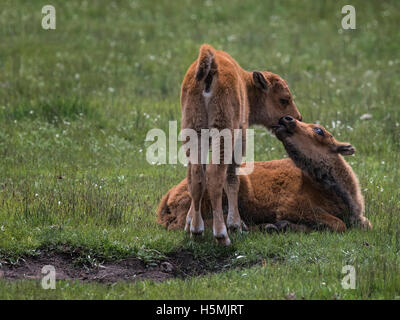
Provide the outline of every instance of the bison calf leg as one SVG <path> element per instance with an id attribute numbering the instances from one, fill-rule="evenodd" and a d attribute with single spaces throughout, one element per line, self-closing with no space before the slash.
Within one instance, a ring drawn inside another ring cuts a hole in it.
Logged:
<path id="1" fill-rule="evenodd" d="M 326 212 L 320 212 L 316 213 L 312 220 L 315 224 L 316 222 L 317 227 L 327 228 L 332 231 L 335 232 L 343 232 L 347 230 L 345 223 L 340 219 Z"/>
<path id="2" fill-rule="evenodd" d="M 202 218 L 201 211 L 201 203 L 204 193 L 206 185 L 205 182 L 205 174 L 204 169 L 202 164 L 194 164 L 188 163 L 188 184 L 189 190 L 191 197 L 191 205 L 187 214 L 186 220 L 185 231 L 189 232 L 193 236 L 202 235 L 204 232 L 204 222 Z"/>
<path id="3" fill-rule="evenodd" d="M 206 178 L 207 184 L 207 188 L 209 195 L 212 209 L 213 213 L 213 232 L 214 236 L 218 243 L 226 246 L 230 245 L 230 239 L 229 239 L 224 219 L 222 208 L 222 198 L 223 188 L 226 178 L 227 165 L 223 164 L 209 164 L 207 168 Z"/>
<path id="4" fill-rule="evenodd" d="M 291 222 L 287 220 L 281 220 L 277 222 L 274 225 L 278 228 L 279 232 L 283 232 L 290 231 L 306 232 L 310 231 L 310 228 L 305 225 L 301 224 L 296 224 Z"/>
<path id="5" fill-rule="evenodd" d="M 354 226 L 359 227 L 363 229 L 367 229 L 370 230 L 372 229 L 372 225 L 369 220 L 365 217 L 361 215 L 362 216 L 358 216 L 351 219 L 351 226 Z"/>
<path id="6" fill-rule="evenodd" d="M 228 207 L 227 226 L 230 231 L 238 231 L 236 230 L 242 231 L 242 225 L 246 230 L 247 228 L 241 220 L 238 208 L 238 195 L 240 183 L 239 177 L 236 174 L 236 164 L 232 164 L 228 166 L 227 175 L 224 186 L 224 190 L 227 196 L 228 202 Z"/>

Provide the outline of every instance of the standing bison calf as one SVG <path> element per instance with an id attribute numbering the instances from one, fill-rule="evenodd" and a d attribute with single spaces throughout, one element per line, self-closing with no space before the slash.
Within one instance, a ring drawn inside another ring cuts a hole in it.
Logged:
<path id="1" fill-rule="evenodd" d="M 308 229 L 326 228 L 336 232 L 342 232 L 346 230 L 346 226 L 353 226 L 357 225 L 363 228 L 371 228 L 371 224 L 364 215 L 364 200 L 361 193 L 358 180 L 352 169 L 341 155 L 352 155 L 355 150 L 350 144 L 338 142 L 326 129 L 318 125 L 302 123 L 289 116 L 285 116 L 279 120 L 279 125 L 274 128 L 277 138 L 282 141 L 290 159 L 286 159 L 255 163 L 254 170 L 249 176 L 240 176 L 240 187 L 238 196 L 240 215 L 247 224 L 252 225 L 276 224 L 277 229 L 285 226 L 300 227 Z M 170 229 L 184 229 L 186 216 L 191 203 L 187 182 L 185 178 L 181 183 L 171 189 L 162 199 L 158 209 L 158 223 Z M 203 219 L 210 219 L 211 205 L 209 196 L 207 191 L 202 201 Z"/>
<path id="2" fill-rule="evenodd" d="M 228 129 L 233 134 L 235 129 L 240 129 L 245 132 L 250 125 L 259 124 L 271 129 L 283 115 L 290 115 L 301 120 L 301 116 L 298 111 L 286 82 L 277 75 L 269 72 L 249 72 L 241 68 L 233 58 L 225 52 L 216 50 L 209 45 L 205 44 L 200 47 L 199 56 L 188 69 L 182 84 L 181 95 L 182 129 L 191 129 L 195 131 L 200 141 L 201 129 L 207 129 L 220 131 Z M 185 229 L 193 235 L 202 235 L 204 228 L 202 216 L 206 211 L 201 206 L 204 193 L 207 188 L 211 208 L 206 209 L 213 212 L 213 233 L 218 242 L 224 245 L 230 245 L 222 209 L 222 198 L 224 190 L 228 200 L 227 226 L 230 230 L 241 229 L 242 223 L 238 209 L 238 202 L 239 178 L 236 174 L 236 167 L 241 163 L 224 163 L 225 156 L 223 151 L 217 155 L 217 160 L 206 166 L 201 157 L 202 151 L 199 143 L 196 160 L 189 160 L 187 178 L 188 191 L 191 197 L 191 204 L 187 209 L 186 224 Z M 224 145 L 225 141 L 219 141 L 219 149 L 224 150 Z M 229 149 L 234 151 L 236 146 L 230 145 Z M 244 150 L 245 141 L 241 141 Z"/>

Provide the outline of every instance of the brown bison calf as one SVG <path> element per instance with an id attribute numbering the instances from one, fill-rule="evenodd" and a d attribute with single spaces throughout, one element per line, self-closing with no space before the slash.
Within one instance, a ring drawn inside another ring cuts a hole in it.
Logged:
<path id="1" fill-rule="evenodd" d="M 339 142 L 325 129 L 318 125 L 301 123 L 286 115 L 279 121 L 279 125 L 274 130 L 276 135 L 283 143 L 291 159 L 286 159 L 263 162 L 256 162 L 253 173 L 247 176 L 240 176 L 239 203 L 239 209 L 242 219 L 250 225 L 257 225 L 274 224 L 278 229 L 289 225 L 295 229 L 300 226 L 307 229 L 316 229 L 324 227 L 337 232 L 346 231 L 346 225 L 351 226 L 357 225 L 363 228 L 371 228 L 371 224 L 364 215 L 364 202 L 357 178 L 352 169 L 341 155 L 350 155 L 354 153 L 354 147 L 348 144 Z M 186 178 L 181 183 L 171 189 L 162 199 L 158 209 L 158 223 L 170 229 L 184 229 L 186 214 L 191 202 Z M 207 214 L 211 208 L 210 198 L 207 191 L 202 202 L 204 219 L 211 218 Z"/>
<path id="2" fill-rule="evenodd" d="M 245 136 L 246 129 L 253 124 L 259 124 L 271 129 L 283 115 L 290 115 L 301 120 L 301 116 L 296 108 L 290 91 L 285 81 L 277 75 L 269 72 L 250 72 L 243 70 L 232 57 L 225 52 L 216 50 L 209 45 L 205 44 L 201 46 L 198 58 L 189 68 L 183 81 L 181 91 L 182 129 L 193 129 L 197 134 L 200 141 L 201 129 L 230 130 L 233 137 L 235 129 L 243 129 L 242 136 Z M 228 200 L 228 210 L 227 223 L 229 230 L 241 229 L 242 223 L 238 209 L 238 202 L 239 178 L 236 174 L 236 168 L 240 163 L 225 163 L 223 151 L 218 154 L 219 160 L 213 161 L 206 167 L 202 161 L 201 154 L 201 146 L 199 142 L 197 152 L 198 158 L 194 161 L 189 160 L 187 178 L 189 191 L 191 198 L 191 205 L 187 209 L 186 225 L 185 229 L 193 235 L 203 235 L 204 227 L 201 205 L 204 193 L 207 188 L 213 216 L 213 228 L 214 236 L 222 245 L 229 245 L 230 242 L 224 220 L 222 208 L 222 198 L 224 190 Z M 219 146 L 220 150 L 224 150 L 225 141 L 221 139 Z M 234 150 L 232 140 L 228 149 Z M 242 144 L 244 150 L 245 144 L 244 138 Z"/>

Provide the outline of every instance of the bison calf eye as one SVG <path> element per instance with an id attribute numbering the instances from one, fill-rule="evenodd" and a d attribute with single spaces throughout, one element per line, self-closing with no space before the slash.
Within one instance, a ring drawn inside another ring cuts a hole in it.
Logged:
<path id="1" fill-rule="evenodd" d="M 280 103 L 283 105 L 288 105 L 289 104 L 289 100 L 287 99 L 280 99 Z"/>
<path id="2" fill-rule="evenodd" d="M 324 131 L 320 128 L 316 127 L 312 129 L 315 130 L 313 131 L 320 135 L 323 136 L 324 136 Z"/>

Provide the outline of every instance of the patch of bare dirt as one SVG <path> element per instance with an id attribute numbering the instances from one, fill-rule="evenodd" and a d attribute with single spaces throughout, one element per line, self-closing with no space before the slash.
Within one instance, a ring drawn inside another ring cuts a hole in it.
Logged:
<path id="1" fill-rule="evenodd" d="M 28 279 L 40 279 L 46 274 L 42 274 L 42 268 L 46 265 L 51 265 L 55 268 L 57 280 L 72 280 L 108 282 L 127 281 L 132 281 L 150 279 L 156 281 L 163 281 L 174 278 L 181 278 L 225 271 L 229 268 L 232 268 L 230 258 L 219 258 L 208 261 L 205 259 L 196 259 L 189 251 L 181 251 L 171 254 L 164 260 L 147 264 L 139 258 L 134 257 L 112 262 L 105 262 L 94 267 L 81 266 L 76 264 L 76 258 L 68 254 L 50 251 L 42 252 L 36 256 L 29 256 L 21 258 L 16 264 L 1 264 L 0 271 L 0 277 L 7 280 Z"/>

